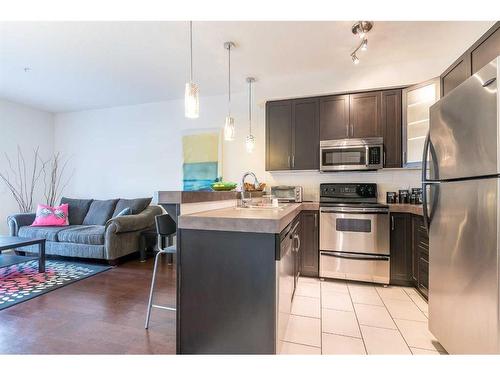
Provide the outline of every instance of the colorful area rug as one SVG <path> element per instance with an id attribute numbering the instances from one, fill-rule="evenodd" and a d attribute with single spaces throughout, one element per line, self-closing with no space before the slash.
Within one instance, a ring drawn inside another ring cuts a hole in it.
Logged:
<path id="1" fill-rule="evenodd" d="M 112 268 L 108 266 L 48 260 L 46 260 L 46 273 L 38 273 L 38 260 L 34 260 L 2 268 L 0 268 L 0 310 L 4 309 L 72 283 L 86 278 L 107 270 Z"/>

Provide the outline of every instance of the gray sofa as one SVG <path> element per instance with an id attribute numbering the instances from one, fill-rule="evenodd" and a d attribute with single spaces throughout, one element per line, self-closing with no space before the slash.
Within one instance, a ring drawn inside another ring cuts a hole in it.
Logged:
<path id="1" fill-rule="evenodd" d="M 46 238 L 46 254 L 73 257 L 109 260 L 112 264 L 116 259 L 140 250 L 140 232 L 154 228 L 154 217 L 163 213 L 159 206 L 150 206 L 151 198 L 101 200 L 61 198 L 61 204 L 68 203 L 69 207 L 69 225 L 61 227 L 30 227 L 36 217 L 34 213 L 15 214 L 8 217 L 9 235 L 30 238 Z M 29 252 L 37 252 L 36 246 L 32 247 L 24 247 L 17 250 Z M 117 216 L 127 208 L 130 214 L 123 216 Z"/>

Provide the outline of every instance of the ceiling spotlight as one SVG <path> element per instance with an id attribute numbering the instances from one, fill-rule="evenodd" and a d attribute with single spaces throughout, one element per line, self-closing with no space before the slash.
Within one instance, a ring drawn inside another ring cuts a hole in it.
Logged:
<path id="1" fill-rule="evenodd" d="M 361 51 L 366 51 L 367 49 L 368 40 L 366 38 L 364 39 L 363 40 L 361 44 L 361 48 L 360 46 Z"/>
<path id="2" fill-rule="evenodd" d="M 361 39 L 363 39 L 367 33 L 371 30 L 373 26 L 373 22 L 369 21 L 358 21 L 353 25 L 351 30 L 353 34 L 358 36 Z"/>
<path id="3" fill-rule="evenodd" d="M 360 60 L 359 59 L 354 52 L 351 56 L 352 60 L 352 61 L 355 65 L 359 64 Z"/>

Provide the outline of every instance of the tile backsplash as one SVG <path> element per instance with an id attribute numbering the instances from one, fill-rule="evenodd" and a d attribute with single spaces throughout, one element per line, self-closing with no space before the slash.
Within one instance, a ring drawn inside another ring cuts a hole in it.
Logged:
<path id="1" fill-rule="evenodd" d="M 378 171 L 356 172 L 335 172 L 321 173 L 317 171 L 279 172 L 268 173 L 266 181 L 268 186 L 281 185 L 298 185 L 303 187 L 304 193 L 304 200 L 319 201 L 319 185 L 322 183 L 334 183 L 338 182 L 343 183 L 376 183 L 378 188 L 378 197 L 379 201 L 385 202 L 387 191 L 397 191 L 400 189 L 408 189 L 416 187 L 421 187 L 421 169 L 383 169 Z"/>

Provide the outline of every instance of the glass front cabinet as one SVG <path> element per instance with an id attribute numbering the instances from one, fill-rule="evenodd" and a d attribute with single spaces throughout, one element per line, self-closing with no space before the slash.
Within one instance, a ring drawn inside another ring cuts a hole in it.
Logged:
<path id="1" fill-rule="evenodd" d="M 440 99 L 440 85 L 439 76 L 437 78 L 403 89 L 403 166 L 411 168 L 416 168 L 421 167 L 422 158 L 425 139 L 429 129 L 429 109 L 434 103 Z"/>

